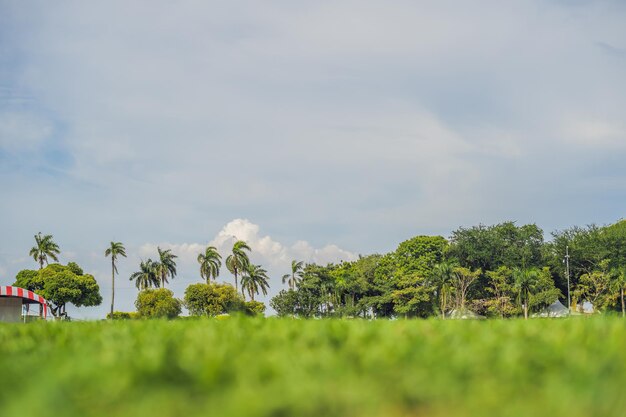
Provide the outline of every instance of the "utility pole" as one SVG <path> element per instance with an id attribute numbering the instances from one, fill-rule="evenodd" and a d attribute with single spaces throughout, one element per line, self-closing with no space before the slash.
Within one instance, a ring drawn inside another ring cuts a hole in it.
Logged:
<path id="1" fill-rule="evenodd" d="M 567 282 L 568 292 L 568 311 L 572 312 L 571 311 L 571 307 L 570 286 L 570 276 L 569 257 L 570 259 L 569 253 L 569 249 L 567 245 L 566 248 L 566 253 L 565 257 L 566 269 Z"/>

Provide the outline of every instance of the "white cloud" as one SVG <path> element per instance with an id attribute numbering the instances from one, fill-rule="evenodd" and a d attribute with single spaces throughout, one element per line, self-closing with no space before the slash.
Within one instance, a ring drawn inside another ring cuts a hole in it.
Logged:
<path id="1" fill-rule="evenodd" d="M 600 119 L 592 119 L 582 117 L 573 119 L 564 122 L 563 135 L 567 141 L 584 147 L 594 148 L 601 151 L 609 151 L 617 149 L 626 149 L 626 124 L 621 121 L 617 122 Z"/>
<path id="2" fill-rule="evenodd" d="M 308 242 L 300 240 L 290 246 L 277 241 L 268 235 L 261 235 L 260 226 L 245 219 L 234 219 L 225 225 L 213 239 L 206 243 L 144 243 L 139 249 L 139 255 L 144 258 L 157 259 L 157 247 L 164 249 L 171 249 L 173 253 L 179 257 L 179 262 L 197 268 L 197 256 L 209 245 L 216 247 L 224 259 L 228 256 L 234 242 L 238 240 L 244 240 L 251 248 L 251 260 L 264 266 L 277 273 L 281 271 L 288 272 L 290 264 L 293 259 L 309 263 L 313 262 L 323 264 L 355 260 L 358 256 L 351 252 L 340 248 L 336 245 L 330 244 L 320 248 L 315 248 Z"/>

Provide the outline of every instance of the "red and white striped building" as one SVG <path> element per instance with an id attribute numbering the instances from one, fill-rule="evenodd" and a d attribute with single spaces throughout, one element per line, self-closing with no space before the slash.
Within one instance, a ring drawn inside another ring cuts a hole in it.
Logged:
<path id="1" fill-rule="evenodd" d="M 33 304 L 38 304 L 41 306 L 39 310 L 40 317 L 45 318 L 47 317 L 48 309 L 48 303 L 43 297 L 31 291 L 22 288 L 10 286 L 0 286 L 0 322 L 19 322 L 22 318 L 23 306 L 29 306 Z"/>

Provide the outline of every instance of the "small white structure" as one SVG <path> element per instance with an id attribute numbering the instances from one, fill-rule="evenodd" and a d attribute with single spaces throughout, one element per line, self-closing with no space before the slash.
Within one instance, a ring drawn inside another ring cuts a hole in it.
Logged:
<path id="1" fill-rule="evenodd" d="M 540 312 L 531 316 L 534 317 L 549 317 L 556 318 L 567 317 L 570 313 L 568 308 L 566 307 L 557 299 L 556 301 L 544 309 Z"/>
<path id="2" fill-rule="evenodd" d="M 24 306 L 28 307 L 32 304 L 40 304 L 40 317 L 45 318 L 47 317 L 48 305 L 46 300 L 42 297 L 28 290 L 22 288 L 10 286 L 0 286 L 0 322 L 19 322 L 22 318 L 22 311 Z"/>
<path id="3" fill-rule="evenodd" d="M 473 312 L 467 308 L 461 309 L 457 309 L 455 308 L 445 314 L 445 317 L 449 319 L 485 319 L 485 317 Z"/>

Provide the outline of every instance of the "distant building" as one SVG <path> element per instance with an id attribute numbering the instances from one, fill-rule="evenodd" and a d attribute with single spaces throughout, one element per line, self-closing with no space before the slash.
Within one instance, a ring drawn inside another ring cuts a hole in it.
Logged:
<path id="1" fill-rule="evenodd" d="M 0 322 L 18 322 L 22 320 L 24 308 L 28 311 L 31 305 L 39 305 L 39 317 L 43 318 L 47 318 L 48 308 L 47 301 L 42 297 L 28 290 L 22 288 L 10 286 L 0 286 Z"/>

